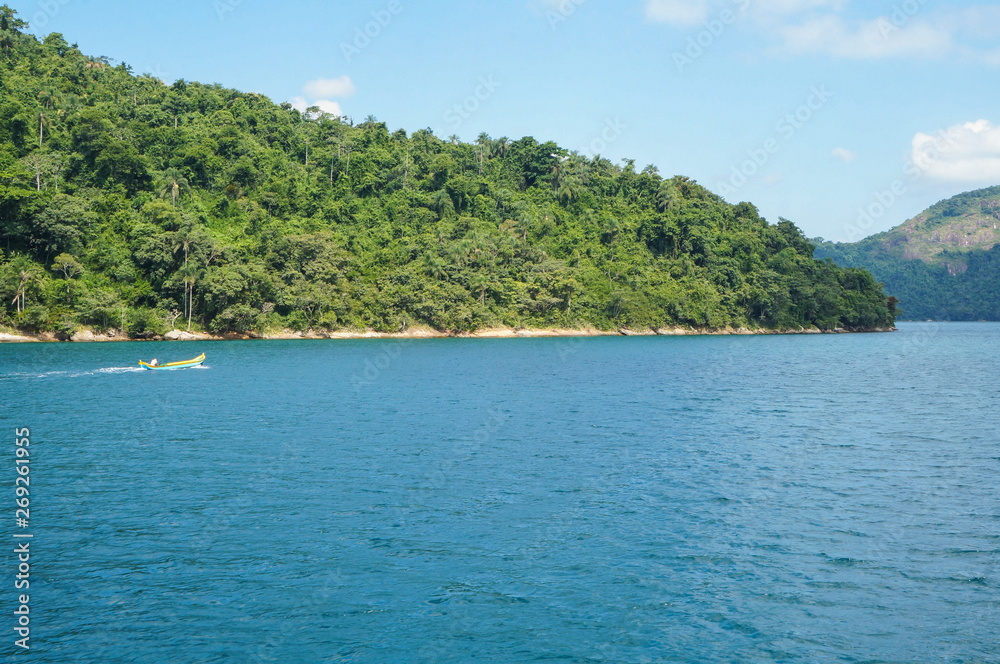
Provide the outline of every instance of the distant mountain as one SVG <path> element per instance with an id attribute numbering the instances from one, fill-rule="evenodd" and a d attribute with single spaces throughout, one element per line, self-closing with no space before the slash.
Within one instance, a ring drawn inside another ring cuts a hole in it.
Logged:
<path id="1" fill-rule="evenodd" d="M 1000 320 L 1000 185 L 961 194 L 938 203 L 902 225 L 854 243 L 833 243 L 815 239 L 817 259 L 831 258 L 840 266 L 865 268 L 886 286 L 887 292 L 900 300 L 903 312 L 900 318 L 912 320 Z"/>

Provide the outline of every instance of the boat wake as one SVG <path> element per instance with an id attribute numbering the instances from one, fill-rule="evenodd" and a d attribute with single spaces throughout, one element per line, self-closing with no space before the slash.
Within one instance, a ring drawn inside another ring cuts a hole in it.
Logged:
<path id="1" fill-rule="evenodd" d="M 38 373 L 28 372 L 24 372 L 5 374 L 0 374 L 0 380 L 19 379 L 25 378 L 34 379 L 61 378 L 73 378 L 98 375 L 117 374 L 124 374 L 144 371 L 139 367 L 109 367 L 83 371 L 76 372 L 63 370 Z"/>
<path id="2" fill-rule="evenodd" d="M 110 367 L 108 368 L 103 368 L 79 374 L 80 375 L 103 374 L 119 374 L 141 372 L 145 371 L 139 367 Z"/>

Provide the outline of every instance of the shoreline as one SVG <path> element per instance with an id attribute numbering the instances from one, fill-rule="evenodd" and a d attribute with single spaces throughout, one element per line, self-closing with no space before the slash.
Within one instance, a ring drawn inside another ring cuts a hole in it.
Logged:
<path id="1" fill-rule="evenodd" d="M 621 328 L 617 330 L 601 330 L 594 328 L 525 328 L 519 329 L 504 327 L 489 328 L 468 332 L 446 332 L 422 327 L 394 333 L 371 331 L 298 332 L 289 330 L 273 333 L 222 334 L 190 333 L 177 330 L 146 339 L 138 339 L 120 335 L 96 334 L 88 330 L 77 331 L 71 338 L 60 339 L 53 333 L 12 333 L 0 332 L 0 343 L 98 343 L 121 342 L 182 341 L 366 339 L 432 339 L 455 338 L 489 339 L 512 338 L 548 338 L 620 336 L 764 336 L 810 334 L 854 334 L 896 332 L 896 327 L 855 330 L 840 328 L 829 330 L 814 328 L 780 329 L 755 328 L 693 328 L 675 327 L 640 329 Z"/>

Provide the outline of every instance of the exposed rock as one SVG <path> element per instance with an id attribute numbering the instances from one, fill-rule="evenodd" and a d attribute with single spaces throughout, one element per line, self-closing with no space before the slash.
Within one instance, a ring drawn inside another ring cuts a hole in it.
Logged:
<path id="1" fill-rule="evenodd" d="M 74 342 L 92 342 L 96 340 L 95 334 L 89 330 L 79 330 L 71 336 L 70 340 Z"/>
<path id="2" fill-rule="evenodd" d="M 35 341 L 35 339 L 18 335 L 5 333 L 0 332 L 0 342 L 28 342 Z"/>
<path id="3" fill-rule="evenodd" d="M 212 339 L 209 335 L 197 333 L 192 333 L 180 330 L 172 330 L 166 333 L 163 338 L 168 341 L 184 341 L 205 340 Z"/>

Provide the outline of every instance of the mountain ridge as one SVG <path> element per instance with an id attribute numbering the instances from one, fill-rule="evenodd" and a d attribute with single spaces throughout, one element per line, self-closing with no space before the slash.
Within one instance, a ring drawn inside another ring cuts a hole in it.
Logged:
<path id="1" fill-rule="evenodd" d="M 901 303 L 903 319 L 977 320 L 1000 320 L 1000 295 L 997 286 L 1000 275 L 1000 185 L 962 193 L 934 204 L 926 210 L 896 227 L 852 243 L 832 243 L 819 238 L 815 239 L 817 258 L 830 258 L 839 265 L 862 268 L 870 271 Z"/>

